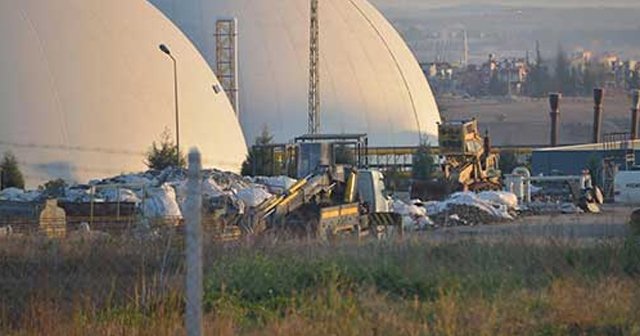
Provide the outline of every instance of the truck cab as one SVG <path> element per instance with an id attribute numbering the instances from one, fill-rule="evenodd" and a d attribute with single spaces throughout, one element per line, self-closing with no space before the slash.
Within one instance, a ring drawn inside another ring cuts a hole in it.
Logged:
<path id="1" fill-rule="evenodd" d="M 360 202 L 368 205 L 370 213 L 380 213 L 391 212 L 392 205 L 387 193 L 384 181 L 384 175 L 378 170 L 362 169 L 357 171 L 357 191 Z"/>

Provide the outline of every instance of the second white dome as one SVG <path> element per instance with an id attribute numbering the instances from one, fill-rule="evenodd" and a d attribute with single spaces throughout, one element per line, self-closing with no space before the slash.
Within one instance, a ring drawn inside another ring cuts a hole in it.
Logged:
<path id="1" fill-rule="evenodd" d="M 416 145 L 420 140 L 421 133 L 433 143 L 437 140 L 437 124 L 440 120 L 439 112 L 430 88 L 416 60 L 400 36 L 387 20 L 366 0 L 320 0 L 321 96 L 321 132 L 326 133 L 367 133 L 373 145 Z M 196 45 L 212 67 L 215 68 L 215 23 L 218 18 L 234 17 L 238 19 L 239 45 L 240 120 L 248 143 L 252 143 L 265 124 L 275 136 L 276 141 L 283 142 L 307 132 L 309 44 L 309 0 L 150 0 L 177 24 Z"/>

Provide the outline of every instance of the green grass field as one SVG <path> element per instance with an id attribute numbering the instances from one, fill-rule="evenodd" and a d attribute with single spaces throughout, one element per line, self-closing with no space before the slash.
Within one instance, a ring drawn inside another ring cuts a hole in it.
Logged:
<path id="1" fill-rule="evenodd" d="M 560 240 L 510 237 L 491 241 L 468 239 L 436 243 L 417 238 L 396 242 L 342 242 L 331 245 L 297 242 L 254 244 L 250 246 L 208 246 L 205 250 L 206 261 L 205 326 L 208 335 L 593 335 L 640 335 L 640 241 L 636 238 L 583 243 Z M 98 244 L 74 243 L 3 242 L 0 246 L 0 296 L 0 335 L 33 335 L 171 335 L 182 334 L 181 251 L 179 246 L 169 247 L 163 242 L 145 244 L 143 248 L 132 243 L 108 242 Z"/>

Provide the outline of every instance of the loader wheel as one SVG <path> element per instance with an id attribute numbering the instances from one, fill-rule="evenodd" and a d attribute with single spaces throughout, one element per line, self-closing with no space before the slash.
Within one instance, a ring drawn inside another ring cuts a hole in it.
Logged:
<path id="1" fill-rule="evenodd" d="M 283 230 L 286 234 L 290 235 L 296 238 L 302 238 L 313 239 L 319 236 L 319 223 L 318 219 L 312 216 L 311 217 L 300 214 L 291 214 L 286 220 L 286 224 L 284 225 Z"/>

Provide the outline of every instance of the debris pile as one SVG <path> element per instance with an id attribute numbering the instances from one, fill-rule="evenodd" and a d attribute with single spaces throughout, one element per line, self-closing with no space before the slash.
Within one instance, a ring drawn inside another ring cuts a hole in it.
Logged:
<path id="1" fill-rule="evenodd" d="M 517 209 L 517 198 L 512 194 L 504 192 L 486 192 L 479 194 L 468 192 L 453 194 L 450 198 L 443 202 L 433 203 L 429 204 L 427 208 L 428 213 L 432 214 L 432 218 L 437 225 L 442 226 L 458 226 L 462 225 L 469 226 L 510 221 L 514 219 Z"/>
<path id="2" fill-rule="evenodd" d="M 403 221 L 402 223 L 404 231 L 420 231 L 435 227 L 434 222 L 428 217 L 426 208 L 422 206 L 419 202 L 415 204 L 407 204 L 396 199 L 393 204 L 393 212 L 402 215 Z"/>
<path id="3" fill-rule="evenodd" d="M 37 191 L 28 191 L 26 192 L 20 189 L 14 188 L 8 188 L 0 191 L 0 201 L 4 201 L 27 202 L 31 202 L 36 200 L 40 197 L 40 193 Z"/>
<path id="4" fill-rule="evenodd" d="M 170 185 L 166 183 L 156 188 L 148 188 L 143 191 L 144 192 L 143 201 L 141 207 L 143 217 L 151 219 L 168 218 L 181 218 L 182 214 L 181 210 L 176 199 L 176 194 L 174 189 Z"/>
<path id="5" fill-rule="evenodd" d="M 268 191 L 272 194 L 280 194 L 291 188 L 297 181 L 297 180 L 291 178 L 286 176 L 279 176 L 269 177 L 260 176 L 256 177 L 247 177 L 246 179 L 257 185 L 262 185 L 266 187 Z"/>
<path id="6" fill-rule="evenodd" d="M 394 201 L 394 212 L 401 214 L 404 218 L 403 222 L 406 228 L 412 228 L 419 230 L 434 227 L 467 226 L 511 221 L 517 216 L 518 204 L 517 198 L 514 194 L 506 192 L 484 192 L 477 194 L 469 192 L 455 193 L 448 199 L 442 202 L 428 202 L 424 203 L 418 200 L 414 201 L 409 205 L 399 201 Z"/>
<path id="7" fill-rule="evenodd" d="M 136 205 L 141 216 L 148 219 L 169 218 L 181 218 L 187 195 L 187 181 L 186 170 L 171 168 L 160 171 L 151 170 L 146 172 L 121 175 L 100 180 L 94 180 L 86 184 L 79 184 L 68 186 L 61 186 L 54 190 L 41 189 L 27 192 L 17 189 L 11 188 L 0 191 L 0 200 L 4 201 L 25 202 L 41 202 L 48 198 L 57 198 L 60 202 L 75 203 L 131 203 Z M 287 189 L 297 181 L 286 177 L 264 177 L 246 178 L 234 173 L 220 171 L 215 169 L 202 171 L 203 180 L 202 189 L 203 202 L 207 210 L 219 209 L 223 204 L 226 212 L 243 213 L 247 207 L 254 207 L 276 194 Z"/>

